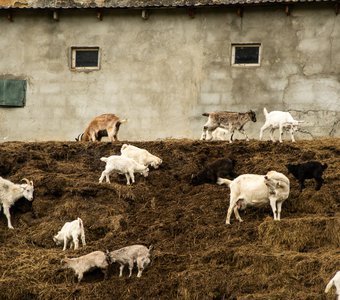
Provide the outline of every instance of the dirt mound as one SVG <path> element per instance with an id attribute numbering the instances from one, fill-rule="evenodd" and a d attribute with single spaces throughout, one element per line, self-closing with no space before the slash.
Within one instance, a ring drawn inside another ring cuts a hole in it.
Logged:
<path id="1" fill-rule="evenodd" d="M 12 221 L 15 230 L 8 230 L 5 215 L 0 214 L 0 299 L 239 299 L 334 299 L 334 290 L 328 295 L 324 294 L 324 288 L 328 281 L 340 267 L 340 221 L 339 217 L 340 205 L 340 139 L 323 139 L 319 140 L 277 144 L 256 141 L 228 143 L 185 140 L 169 140 L 153 142 L 132 142 L 134 146 L 143 147 L 164 160 L 160 169 L 152 170 L 147 178 L 137 175 L 135 184 L 127 187 L 124 175 L 111 175 L 111 184 L 99 184 L 98 179 L 105 165 L 99 157 L 118 154 L 123 143 L 95 143 L 53 142 L 31 143 L 12 142 L 0 144 L 0 176 L 18 183 L 24 176 L 35 182 L 35 198 L 32 204 L 21 198 L 11 210 Z M 329 165 L 324 175 L 325 183 L 319 192 L 314 190 L 315 183 L 311 180 L 306 180 L 306 189 L 300 194 L 297 181 L 290 175 L 291 185 L 290 197 L 283 205 L 281 222 L 273 222 L 270 206 L 248 209 L 240 214 L 245 221 L 239 224 L 232 215 L 231 226 L 224 225 L 229 201 L 229 191 L 228 187 L 209 184 L 189 186 L 190 177 L 208 163 L 223 157 L 230 157 L 237 161 L 236 174 L 250 173 L 263 174 L 272 169 L 287 174 L 285 164 L 315 159 Z M 110 267 L 108 280 L 103 280 L 103 274 L 96 270 L 85 275 L 83 282 L 78 285 L 72 271 L 61 269 L 60 261 L 64 256 L 75 257 L 96 250 L 111 250 L 137 243 L 154 246 L 151 265 L 145 270 L 141 278 L 136 278 L 136 269 L 130 279 L 126 269 L 122 278 L 118 277 L 119 272 L 116 264 Z M 63 251 L 53 243 L 52 238 L 65 222 L 81 216 L 85 226 L 87 246 L 79 249 Z"/>

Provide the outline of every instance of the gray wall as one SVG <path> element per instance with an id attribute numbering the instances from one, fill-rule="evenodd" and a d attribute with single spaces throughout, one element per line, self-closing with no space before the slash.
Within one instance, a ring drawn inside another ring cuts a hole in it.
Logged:
<path id="1" fill-rule="evenodd" d="M 52 140 L 72 140 L 82 131 L 93 117 L 102 113 L 112 112 L 129 121 L 121 126 L 119 138 L 123 140 L 153 140 L 165 138 L 199 138 L 206 117 L 201 116 L 202 112 L 219 110 L 244 111 L 254 109 L 258 116 L 258 123 L 248 123 L 245 128 L 252 138 L 258 138 L 260 128 L 264 122 L 263 109 L 290 111 L 295 118 L 304 120 L 303 129 L 311 133 L 299 134 L 297 139 L 326 136 L 340 137 L 340 16 L 335 14 L 333 5 L 295 5 L 290 16 L 286 16 L 283 7 L 250 7 L 245 9 L 243 18 L 238 17 L 234 8 L 198 9 L 195 18 L 190 18 L 184 9 L 152 10 L 148 20 L 143 20 L 139 10 L 105 11 L 103 21 L 98 20 L 94 10 L 62 10 L 59 22 L 52 20 L 50 12 L 23 10 L 14 12 L 14 22 L 9 22 L 5 17 L 6 11 L 0 11 L 0 78 L 26 78 L 28 82 L 26 107 L 22 108 L 0 108 L 0 141 L 15 140 L 31 141 Z M 89 72 L 70 71 L 70 46 L 99 46 L 102 54 L 101 70 Z M 243 43 L 257 42 L 262 44 L 261 67 L 231 67 L 231 43 Z M 236 133 L 236 138 L 244 138 Z"/>

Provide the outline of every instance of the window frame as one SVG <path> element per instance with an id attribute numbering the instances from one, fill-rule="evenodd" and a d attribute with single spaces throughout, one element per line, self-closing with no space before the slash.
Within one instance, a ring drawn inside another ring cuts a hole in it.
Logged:
<path id="1" fill-rule="evenodd" d="M 257 67 L 261 66 L 262 50 L 262 44 L 260 43 L 232 43 L 231 46 L 231 66 L 236 67 Z M 236 53 L 236 48 L 238 47 L 258 47 L 259 51 L 258 56 L 258 63 L 235 63 Z"/>
<path id="2" fill-rule="evenodd" d="M 70 64 L 71 70 L 76 71 L 95 71 L 100 70 L 101 64 L 100 65 L 101 59 L 101 52 L 100 47 L 96 46 L 72 46 L 70 49 Z M 93 52 L 97 51 L 98 53 L 98 62 L 97 66 L 87 66 L 77 67 L 76 64 L 76 55 L 77 51 L 93 51 Z"/>

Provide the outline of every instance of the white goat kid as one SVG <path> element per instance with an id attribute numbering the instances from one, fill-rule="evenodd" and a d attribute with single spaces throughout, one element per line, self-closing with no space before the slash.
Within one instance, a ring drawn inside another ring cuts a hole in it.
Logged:
<path id="1" fill-rule="evenodd" d="M 109 175 L 113 172 L 125 175 L 127 180 L 127 185 L 130 185 L 130 178 L 133 184 L 135 182 L 134 173 L 139 173 L 147 178 L 149 170 L 147 166 L 137 163 L 134 159 L 123 156 L 113 155 L 109 157 L 103 157 L 99 160 L 106 162 L 105 170 L 102 173 L 99 179 L 100 184 L 103 180 L 105 176 L 106 182 L 110 183 Z"/>
<path id="2" fill-rule="evenodd" d="M 25 178 L 21 179 L 27 183 L 21 184 L 15 184 L 12 182 L 1 177 L 0 178 L 0 211 L 2 205 L 4 212 L 7 219 L 9 229 L 14 229 L 11 223 L 10 208 L 19 198 L 25 197 L 29 201 L 33 201 L 33 196 L 34 190 L 33 181 L 29 181 L 29 180 Z"/>
<path id="3" fill-rule="evenodd" d="M 124 144 L 123 144 L 120 151 L 122 156 L 128 157 L 133 159 L 140 164 L 147 166 L 151 166 L 156 169 L 161 165 L 162 161 L 160 158 L 152 154 L 146 150 L 132 145 Z"/>
<path id="4" fill-rule="evenodd" d="M 340 300 L 340 271 L 337 271 L 337 272 L 333 278 L 329 281 L 325 289 L 325 293 L 328 293 L 329 291 L 332 287 L 334 285 L 336 289 L 337 299 Z"/>
<path id="5" fill-rule="evenodd" d="M 217 127 L 213 132 L 212 130 L 211 137 L 212 135 L 211 140 L 220 140 L 225 141 L 223 140 L 228 140 L 228 136 L 229 132 L 227 129 L 219 127 Z"/>
<path id="6" fill-rule="evenodd" d="M 280 218 L 282 203 L 288 198 L 290 189 L 290 183 L 288 178 L 284 174 L 274 171 L 270 171 L 266 175 L 244 174 L 239 176 L 233 180 L 218 178 L 217 184 L 227 184 L 230 188 L 230 202 L 227 214 L 226 224 L 230 224 L 230 219 L 233 210 L 236 218 L 241 222 L 243 221 L 239 214 L 238 209 L 245 209 L 247 205 L 253 205 L 255 206 L 265 204 L 269 202 L 273 212 L 274 220 L 280 220 Z"/>
<path id="7" fill-rule="evenodd" d="M 72 247 L 73 244 L 74 246 L 74 250 L 77 250 L 79 246 L 79 239 L 77 238 L 81 237 L 82 245 L 84 246 L 86 245 L 84 228 L 83 223 L 83 221 L 78 217 L 77 219 L 71 222 L 66 222 L 63 226 L 61 230 L 53 237 L 53 241 L 58 245 L 63 244 L 63 251 L 65 251 L 67 247 L 68 242 L 70 242 L 70 250 Z"/>
<path id="8" fill-rule="evenodd" d="M 111 262 L 116 262 L 120 264 L 120 272 L 119 277 L 121 277 L 123 273 L 124 266 L 128 264 L 129 266 L 129 277 L 131 277 L 133 268 L 135 262 L 137 263 L 138 271 L 137 277 L 141 277 L 142 273 L 144 269 L 150 262 L 150 253 L 152 246 L 148 248 L 142 245 L 131 245 L 133 246 L 128 246 L 114 251 L 108 252 L 109 257 Z"/>
<path id="9" fill-rule="evenodd" d="M 103 272 L 106 279 L 107 277 L 107 269 L 109 265 L 108 261 L 108 257 L 104 252 L 100 251 L 95 251 L 86 255 L 75 258 L 65 258 L 61 260 L 62 266 L 64 268 L 69 268 L 73 269 L 78 278 L 78 282 L 80 282 L 83 278 L 84 273 L 90 270 L 96 268 L 100 268 Z"/>
<path id="10" fill-rule="evenodd" d="M 261 127 L 260 134 L 260 140 L 262 140 L 263 135 L 263 131 L 268 128 L 270 128 L 270 137 L 273 142 L 275 142 L 275 140 L 273 136 L 274 131 L 278 128 L 279 130 L 279 142 L 282 143 L 282 139 L 283 131 L 285 130 L 289 130 L 291 137 L 292 142 L 295 142 L 294 134 L 298 129 L 298 125 L 305 121 L 302 121 L 294 120 L 292 116 L 289 112 L 277 111 L 273 111 L 269 113 L 268 113 L 266 108 L 264 108 L 265 122 L 265 124 Z"/>

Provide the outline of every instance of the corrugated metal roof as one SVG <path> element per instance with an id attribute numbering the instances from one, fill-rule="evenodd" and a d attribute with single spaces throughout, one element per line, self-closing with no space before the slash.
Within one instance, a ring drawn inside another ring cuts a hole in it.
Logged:
<path id="1" fill-rule="evenodd" d="M 50 8 L 55 9 L 62 8 L 66 9 L 67 8 L 150 8 L 173 7 L 201 7 L 205 6 L 238 5 L 264 4 L 275 3 L 283 3 L 328 2 L 337 2 L 340 0 L 81 0 L 16 0 L 0 0 L 0 9 L 17 8 Z"/>

